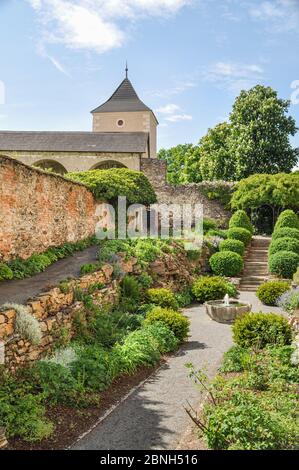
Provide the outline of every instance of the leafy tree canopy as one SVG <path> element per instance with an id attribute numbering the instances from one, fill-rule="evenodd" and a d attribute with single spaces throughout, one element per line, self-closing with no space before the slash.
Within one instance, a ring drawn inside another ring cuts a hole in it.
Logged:
<path id="1" fill-rule="evenodd" d="M 266 173 L 273 174 L 283 172 L 290 172 L 297 162 L 298 158 L 298 149 L 293 149 L 289 141 L 289 136 L 294 136 L 297 130 L 294 119 L 287 115 L 291 103 L 287 100 L 279 99 L 276 92 L 270 87 L 258 85 L 248 91 L 241 91 L 240 95 L 236 99 L 230 116 L 231 132 L 228 145 L 231 156 L 235 164 L 235 179 L 239 180 L 255 173 Z"/>
<path id="2" fill-rule="evenodd" d="M 247 178 L 242 180 L 235 186 L 233 195 L 231 201 L 231 207 L 234 209 L 256 209 L 262 206 L 267 205 L 279 210 L 290 207 L 299 210 L 299 173 L 294 173 L 286 174 L 285 172 L 273 175 L 267 174 L 260 174 L 252 175 Z"/>
<path id="3" fill-rule="evenodd" d="M 133 203 L 150 204 L 156 202 L 156 195 L 147 177 L 141 172 L 124 168 L 112 168 L 105 170 L 92 170 L 84 172 L 78 172 L 68 173 L 66 176 L 76 181 L 78 181 L 86 185 L 92 192 L 97 199 L 101 199 L 112 203 L 116 201 L 118 196 L 126 196 L 128 203 L 133 204 Z"/>
<path id="4" fill-rule="evenodd" d="M 167 171 L 167 178 L 170 183 L 175 184 L 180 184 L 185 183 L 189 181 L 193 181 L 188 176 L 188 171 L 186 167 L 186 164 L 193 160 L 198 161 L 199 159 L 199 155 L 198 146 L 194 146 L 193 144 L 181 144 L 176 146 L 169 149 L 162 148 L 158 153 L 158 158 L 165 160 L 167 163 L 168 168 Z M 199 175 L 198 173 L 196 181 L 201 181 L 200 173 Z"/>

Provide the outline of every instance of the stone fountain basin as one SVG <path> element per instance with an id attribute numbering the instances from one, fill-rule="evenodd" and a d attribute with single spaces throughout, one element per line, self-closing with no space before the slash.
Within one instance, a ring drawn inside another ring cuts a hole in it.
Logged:
<path id="1" fill-rule="evenodd" d="M 238 318 L 251 311 L 252 307 L 251 303 L 241 302 L 234 300 L 229 300 L 229 306 L 225 306 L 224 301 L 222 300 L 217 300 L 213 301 L 207 301 L 205 304 L 207 314 L 215 321 L 223 323 L 231 324 Z"/>

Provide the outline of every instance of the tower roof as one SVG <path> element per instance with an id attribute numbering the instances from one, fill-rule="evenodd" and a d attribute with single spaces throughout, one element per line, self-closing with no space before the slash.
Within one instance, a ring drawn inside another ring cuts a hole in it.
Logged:
<path id="1" fill-rule="evenodd" d="M 116 90 L 108 100 L 104 103 L 98 107 L 91 111 L 91 113 L 118 112 L 147 111 L 153 111 L 143 103 L 139 98 L 130 80 L 126 77 L 121 83 Z"/>

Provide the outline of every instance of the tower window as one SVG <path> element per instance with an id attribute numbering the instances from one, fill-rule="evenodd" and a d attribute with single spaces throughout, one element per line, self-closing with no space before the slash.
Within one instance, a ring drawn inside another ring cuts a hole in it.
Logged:
<path id="1" fill-rule="evenodd" d="M 118 127 L 123 127 L 124 123 L 125 122 L 121 119 L 120 118 L 117 122 Z"/>

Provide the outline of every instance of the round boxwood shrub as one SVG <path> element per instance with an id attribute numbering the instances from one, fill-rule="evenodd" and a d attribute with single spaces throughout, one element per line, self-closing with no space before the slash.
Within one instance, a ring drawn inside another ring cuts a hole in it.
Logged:
<path id="1" fill-rule="evenodd" d="M 262 349 L 268 344 L 271 344 L 281 346 L 290 344 L 292 340 L 292 330 L 286 318 L 278 314 L 272 313 L 263 313 L 249 313 L 237 319 L 234 324 L 232 329 L 233 331 L 233 339 L 238 345 L 245 348 L 256 347 Z"/>
<path id="2" fill-rule="evenodd" d="M 299 255 L 293 252 L 287 251 L 280 251 L 270 256 L 269 261 L 269 270 L 271 274 L 274 274 L 284 278 L 288 278 L 291 279 L 296 271 L 299 265 Z"/>
<path id="3" fill-rule="evenodd" d="M 247 214 L 244 210 L 237 210 L 232 216 L 230 219 L 229 224 L 229 228 L 239 227 L 244 228 L 253 233 L 253 227 Z"/>
<path id="4" fill-rule="evenodd" d="M 250 231 L 244 228 L 240 227 L 233 227 L 235 228 L 230 228 L 227 233 L 228 235 L 228 239 L 234 239 L 242 241 L 245 245 L 248 245 L 251 239 L 252 234 L 251 233 Z"/>
<path id="5" fill-rule="evenodd" d="M 229 251 L 222 251 L 216 253 L 212 255 L 209 261 L 212 271 L 217 275 L 230 277 L 231 276 L 236 276 L 242 271 L 243 267 L 243 260 L 241 256 L 237 253 Z"/>
<path id="6" fill-rule="evenodd" d="M 188 318 L 183 315 L 179 312 L 174 310 L 160 307 L 155 307 L 148 312 L 146 316 L 145 324 L 151 324 L 157 322 L 164 324 L 169 328 L 180 341 L 182 341 L 188 336 L 190 322 Z"/>
<path id="7" fill-rule="evenodd" d="M 299 218 L 297 214 L 292 210 L 289 209 L 284 211 L 279 215 L 275 227 L 275 229 L 286 227 L 295 228 L 299 230 Z"/>
<path id="8" fill-rule="evenodd" d="M 227 294 L 231 297 L 235 297 L 237 293 L 236 287 L 232 283 L 221 277 L 217 276 L 202 276 L 195 280 L 192 286 L 192 292 L 195 298 L 198 302 L 203 303 L 210 300 L 218 300 L 223 298 Z"/>
<path id="9" fill-rule="evenodd" d="M 270 245 L 269 252 L 270 255 L 277 253 L 275 252 L 284 251 L 290 251 L 299 254 L 299 240 L 293 238 L 287 237 L 283 237 L 272 241 Z"/>
<path id="10" fill-rule="evenodd" d="M 9 266 L 4 263 L 0 263 L 0 281 L 5 280 L 11 280 L 13 277 L 13 272 L 9 267 Z"/>
<path id="11" fill-rule="evenodd" d="M 162 307 L 170 308 L 176 310 L 178 309 L 178 303 L 174 294 L 172 291 L 166 288 L 152 288 L 147 290 L 146 296 L 148 302 L 159 306 Z"/>
<path id="12" fill-rule="evenodd" d="M 277 239 L 280 238 L 288 237 L 289 238 L 294 238 L 298 240 L 299 240 L 299 230 L 295 228 L 284 227 L 282 228 L 275 229 L 272 235 L 272 241 Z"/>
<path id="13" fill-rule="evenodd" d="M 282 294 L 290 289 L 290 284 L 286 281 L 281 281 L 269 281 L 261 284 L 257 290 L 256 294 L 263 304 L 272 306 L 276 306 L 276 301 Z"/>
<path id="14" fill-rule="evenodd" d="M 219 250 L 222 251 L 230 251 L 235 252 L 242 256 L 243 256 L 245 250 L 245 246 L 243 242 L 239 240 L 235 239 L 229 239 L 222 241 L 219 246 Z"/>

